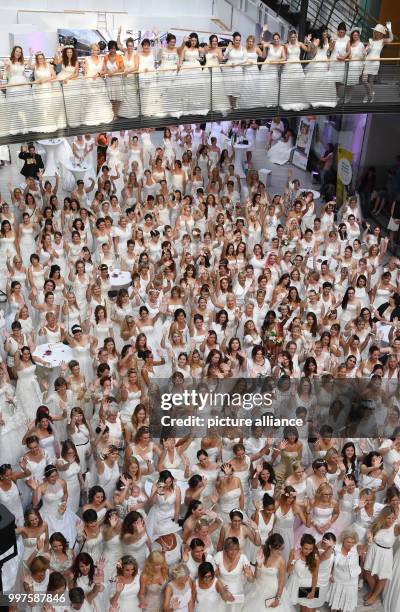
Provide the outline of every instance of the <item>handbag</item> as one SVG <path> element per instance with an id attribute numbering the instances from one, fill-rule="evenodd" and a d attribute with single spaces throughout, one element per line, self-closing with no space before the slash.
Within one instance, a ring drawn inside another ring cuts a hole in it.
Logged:
<path id="1" fill-rule="evenodd" d="M 299 587 L 298 592 L 298 597 L 301 598 L 307 598 L 307 596 L 311 593 L 312 589 L 312 587 Z M 318 598 L 319 596 L 319 587 L 316 587 L 315 590 L 315 596 L 313 597 Z"/>

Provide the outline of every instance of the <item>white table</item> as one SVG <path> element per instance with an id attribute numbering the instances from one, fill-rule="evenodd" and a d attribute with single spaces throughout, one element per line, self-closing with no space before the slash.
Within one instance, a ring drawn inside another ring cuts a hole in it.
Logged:
<path id="1" fill-rule="evenodd" d="M 234 170 L 236 175 L 237 175 L 241 178 L 245 178 L 246 175 L 244 170 L 245 154 L 251 147 L 251 144 L 236 143 L 233 147 L 235 152 L 235 161 L 234 166 L 235 166 Z"/>
<path id="2" fill-rule="evenodd" d="M 118 290 L 123 288 L 127 288 L 131 284 L 132 280 L 130 272 L 126 271 L 122 271 L 118 269 L 109 270 L 109 274 L 111 290 Z"/>
<path id="3" fill-rule="evenodd" d="M 50 365 L 46 366 L 50 368 L 55 368 L 59 367 L 62 362 L 68 363 L 70 361 L 74 358 L 74 354 L 71 348 L 61 342 L 56 343 L 48 343 L 42 344 L 37 346 L 34 352 L 32 353 L 33 357 L 38 357 L 44 360 Z"/>
<path id="4" fill-rule="evenodd" d="M 38 141 L 38 143 L 45 151 L 46 157 L 45 167 L 43 175 L 52 177 L 56 175 L 59 161 L 57 156 L 58 150 L 63 143 L 63 139 L 59 138 L 54 139 L 44 140 Z"/>
<path id="5" fill-rule="evenodd" d="M 85 162 L 81 162 L 77 163 L 74 161 L 70 161 L 72 162 L 66 163 L 64 161 L 63 165 L 69 172 L 73 174 L 75 181 L 83 180 L 87 173 L 89 169 L 89 165 Z"/>

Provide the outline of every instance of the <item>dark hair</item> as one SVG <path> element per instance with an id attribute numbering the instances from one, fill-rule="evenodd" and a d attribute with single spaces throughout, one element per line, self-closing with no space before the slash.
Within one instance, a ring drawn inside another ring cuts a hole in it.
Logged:
<path id="1" fill-rule="evenodd" d="M 94 499 L 94 496 L 98 494 L 96 493 L 100 493 L 103 495 L 104 499 L 107 499 L 106 496 L 104 489 L 99 485 L 95 485 L 89 489 L 88 497 L 88 501 L 90 505 Z"/>
<path id="2" fill-rule="evenodd" d="M 54 593 L 62 588 L 67 589 L 67 582 L 63 574 L 57 571 L 50 572 L 46 593 Z"/>
<path id="3" fill-rule="evenodd" d="M 278 533 L 273 533 L 275 534 L 270 535 L 262 547 L 265 559 L 265 561 L 270 557 L 272 550 L 277 550 L 281 549 L 284 545 L 284 540 L 282 536 Z"/>
<path id="4" fill-rule="evenodd" d="M 55 532 L 50 536 L 49 541 L 50 545 L 54 542 L 60 542 L 62 545 L 62 550 L 64 554 L 65 554 L 68 549 L 68 544 L 69 544 L 64 535 L 60 532 Z"/>
<path id="5" fill-rule="evenodd" d="M 95 570 L 95 565 L 93 559 L 90 554 L 84 552 L 80 552 L 76 557 L 72 565 L 71 569 L 73 576 L 73 580 L 74 584 L 81 575 L 79 568 L 79 564 L 89 565 L 90 567 L 88 577 L 90 586 L 93 582 Z"/>
<path id="6" fill-rule="evenodd" d="M 214 579 L 215 573 L 214 566 L 209 562 L 203 562 L 199 565 L 198 570 L 198 578 L 203 579 L 205 575 L 209 574 L 210 573 Z"/>
<path id="7" fill-rule="evenodd" d="M 307 556 L 305 561 L 306 565 L 311 572 L 314 570 L 316 562 L 316 542 L 314 537 L 310 534 L 305 533 L 302 537 L 300 542 L 300 546 L 306 545 L 313 545 L 313 550 Z"/>
<path id="8" fill-rule="evenodd" d="M 92 523 L 97 522 L 98 518 L 98 516 L 97 512 L 93 509 L 88 509 L 83 512 L 82 517 L 83 521 L 88 524 L 88 523 Z"/>

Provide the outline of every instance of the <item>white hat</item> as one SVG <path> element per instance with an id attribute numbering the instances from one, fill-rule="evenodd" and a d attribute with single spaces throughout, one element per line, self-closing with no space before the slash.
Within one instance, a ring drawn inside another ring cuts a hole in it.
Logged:
<path id="1" fill-rule="evenodd" d="M 384 35 L 388 34 L 387 33 L 387 29 L 384 25 L 380 24 L 378 24 L 371 30 L 376 31 Z"/>

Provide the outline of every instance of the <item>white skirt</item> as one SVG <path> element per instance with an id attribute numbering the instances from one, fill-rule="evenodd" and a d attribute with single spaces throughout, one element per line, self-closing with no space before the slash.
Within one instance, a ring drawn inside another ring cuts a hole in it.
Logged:
<path id="1" fill-rule="evenodd" d="M 326 65 L 310 62 L 306 70 L 305 79 L 306 100 L 312 107 L 323 107 L 334 108 L 337 104 L 337 96 L 334 78 L 332 71 L 326 69 Z"/>
<path id="2" fill-rule="evenodd" d="M 379 580 L 391 580 L 393 571 L 393 548 L 383 548 L 374 542 L 368 546 L 364 569 L 370 572 L 372 576 L 377 576 Z"/>
<path id="3" fill-rule="evenodd" d="M 281 89 L 279 102 L 281 109 L 299 111 L 309 107 L 306 99 L 305 80 L 304 72 L 302 66 L 295 62 L 288 62 L 285 65 L 281 74 Z"/>
<path id="4" fill-rule="evenodd" d="M 331 584 L 331 586 L 328 595 L 327 601 L 332 610 L 341 610 L 341 612 L 353 612 L 356 610 L 358 603 L 358 584 L 352 585 L 348 585 L 335 582 Z"/>
<path id="5" fill-rule="evenodd" d="M 137 74 L 130 74 L 125 77 L 124 82 L 124 94 L 122 103 L 118 112 L 119 117 L 132 118 L 138 117 L 139 113 L 137 82 L 138 84 Z"/>

